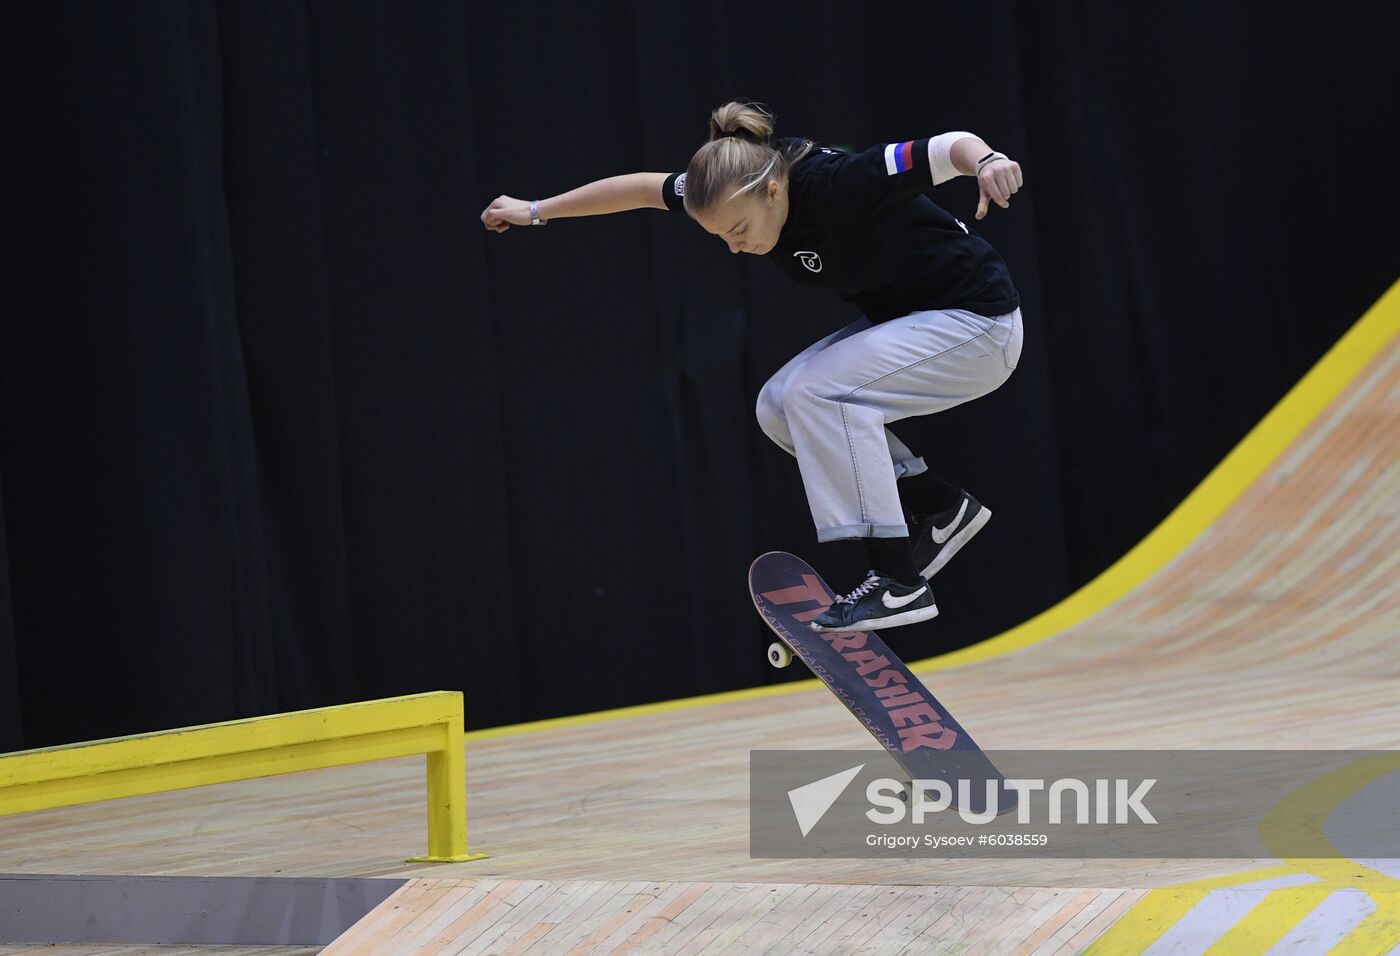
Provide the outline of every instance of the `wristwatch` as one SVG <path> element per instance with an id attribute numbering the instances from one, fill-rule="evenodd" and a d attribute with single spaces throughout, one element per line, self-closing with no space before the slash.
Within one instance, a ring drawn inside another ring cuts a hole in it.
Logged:
<path id="1" fill-rule="evenodd" d="M 538 211 L 538 200 L 534 200 L 530 202 L 531 224 L 533 226 L 546 225 L 548 221 L 539 218 Z"/>

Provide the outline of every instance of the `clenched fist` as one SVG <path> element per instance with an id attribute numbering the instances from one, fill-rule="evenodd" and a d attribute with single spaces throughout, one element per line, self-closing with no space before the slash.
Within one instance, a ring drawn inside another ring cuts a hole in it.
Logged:
<path id="1" fill-rule="evenodd" d="M 486 229 L 500 233 L 504 232 L 512 225 L 526 226 L 531 224 L 530 206 L 528 202 L 503 195 L 493 201 L 482 213 L 480 218 Z"/>
<path id="2" fill-rule="evenodd" d="M 985 218 L 989 207 L 989 199 L 994 201 L 1003 208 L 1008 208 L 1011 195 L 1018 191 L 1023 182 L 1021 168 L 1018 163 L 1007 158 L 997 158 L 986 163 L 978 174 L 979 190 L 979 201 L 975 218 L 979 220 Z"/>

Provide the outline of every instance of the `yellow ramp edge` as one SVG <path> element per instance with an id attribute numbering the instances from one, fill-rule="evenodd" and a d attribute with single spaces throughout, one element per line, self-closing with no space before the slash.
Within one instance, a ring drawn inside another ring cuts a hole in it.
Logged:
<path id="1" fill-rule="evenodd" d="M 1151 578 L 1204 532 L 1255 482 L 1400 332 L 1400 284 L 1393 285 L 1158 526 L 1114 564 L 1064 600 L 1012 629 L 965 648 L 910 663 L 912 671 L 930 672 L 984 661 L 1030 647 L 1086 621 Z M 467 740 L 484 740 L 802 692 L 820 687 L 820 681 L 810 679 L 470 731 Z"/>

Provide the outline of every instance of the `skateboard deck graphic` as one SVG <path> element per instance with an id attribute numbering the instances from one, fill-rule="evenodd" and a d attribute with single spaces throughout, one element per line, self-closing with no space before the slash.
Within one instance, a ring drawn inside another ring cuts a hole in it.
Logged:
<path id="1" fill-rule="evenodd" d="M 769 627 L 851 712 L 912 779 L 973 780 L 969 809 L 979 813 L 985 804 L 985 781 L 1004 779 L 970 735 L 874 631 L 824 634 L 812 631 L 807 624 L 835 601 L 835 594 L 806 562 L 792 554 L 774 551 L 757 557 L 749 571 L 750 590 L 757 610 Z M 1002 813 L 1014 806 L 1003 791 L 998 808 Z"/>

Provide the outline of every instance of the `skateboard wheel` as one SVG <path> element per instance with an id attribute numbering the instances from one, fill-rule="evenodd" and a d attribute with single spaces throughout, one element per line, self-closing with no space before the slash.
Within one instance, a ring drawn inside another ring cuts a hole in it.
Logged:
<path id="1" fill-rule="evenodd" d="M 790 665 L 792 658 L 791 650 L 783 642 L 774 642 L 769 646 L 767 654 L 769 662 L 774 668 L 784 668 Z"/>

